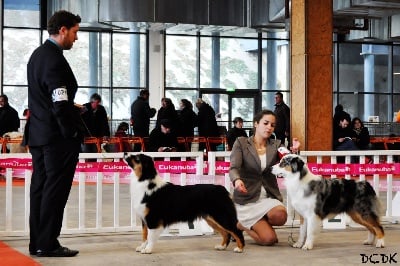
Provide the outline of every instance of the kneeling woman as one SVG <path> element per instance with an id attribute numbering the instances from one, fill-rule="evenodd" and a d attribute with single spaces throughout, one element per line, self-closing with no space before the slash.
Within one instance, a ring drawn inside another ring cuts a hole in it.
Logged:
<path id="1" fill-rule="evenodd" d="M 279 189 L 276 177 L 271 172 L 271 167 L 279 161 L 278 148 L 282 146 L 279 140 L 270 137 L 273 134 L 276 123 L 276 116 L 271 110 L 263 110 L 254 117 L 254 136 L 248 137 L 241 137 L 236 140 L 232 148 L 230 159 L 230 170 L 229 175 L 235 189 L 233 195 L 233 199 L 235 203 L 238 214 L 238 228 L 247 232 L 259 245 L 272 245 L 278 242 L 277 236 L 273 227 L 284 225 L 287 219 L 287 212 L 285 207 L 282 203 L 283 199 Z M 291 148 L 292 152 L 297 152 L 299 147 L 297 139 Z"/>

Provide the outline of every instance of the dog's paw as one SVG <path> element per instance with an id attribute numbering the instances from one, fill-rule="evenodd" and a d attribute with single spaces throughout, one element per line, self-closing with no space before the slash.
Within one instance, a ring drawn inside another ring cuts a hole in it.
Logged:
<path id="1" fill-rule="evenodd" d="M 243 249 L 238 247 L 235 247 L 233 251 L 236 253 L 242 253 L 243 251 Z"/>
<path id="2" fill-rule="evenodd" d="M 383 239 L 378 239 L 376 243 L 376 248 L 384 248 L 385 244 L 384 243 L 384 239 L 382 238 Z"/>
<path id="3" fill-rule="evenodd" d="M 313 243 L 307 242 L 306 240 L 306 242 L 302 247 L 303 250 L 309 250 L 313 249 Z"/>
<path id="4" fill-rule="evenodd" d="M 140 246 L 136 247 L 136 252 L 140 252 L 146 247 L 146 243 L 144 241 Z"/>
<path id="5" fill-rule="evenodd" d="M 292 247 L 297 248 L 302 248 L 303 244 L 304 243 L 298 241 L 296 242 L 292 245 Z"/>
<path id="6" fill-rule="evenodd" d="M 144 254 L 151 254 L 152 252 L 152 248 L 151 248 L 147 246 L 145 248 L 141 250 L 141 253 Z"/>
<path id="7" fill-rule="evenodd" d="M 374 241 L 372 239 L 372 241 L 369 239 L 367 239 L 363 241 L 363 245 L 372 245 Z"/>
<path id="8" fill-rule="evenodd" d="M 215 245 L 214 249 L 215 248 L 217 250 L 226 250 L 227 246 L 228 245 Z"/>

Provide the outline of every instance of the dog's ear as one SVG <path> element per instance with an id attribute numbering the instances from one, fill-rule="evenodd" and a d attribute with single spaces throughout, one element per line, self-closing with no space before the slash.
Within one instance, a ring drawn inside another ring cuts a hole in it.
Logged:
<path id="1" fill-rule="evenodd" d="M 155 167 L 153 159 L 149 156 L 144 154 L 140 154 L 140 159 L 142 166 L 142 175 L 141 179 L 152 179 L 157 175 L 157 171 Z"/>
<path id="2" fill-rule="evenodd" d="M 134 162 L 138 163 L 139 161 L 140 163 L 140 158 L 136 155 L 130 155 L 129 157 L 127 153 L 124 154 L 124 159 L 127 164 L 133 169 L 134 167 Z"/>
<path id="3" fill-rule="evenodd" d="M 303 160 L 301 160 L 301 159 L 297 157 L 293 157 L 290 163 L 292 170 L 293 173 L 298 172 L 303 170 L 304 164 Z"/>

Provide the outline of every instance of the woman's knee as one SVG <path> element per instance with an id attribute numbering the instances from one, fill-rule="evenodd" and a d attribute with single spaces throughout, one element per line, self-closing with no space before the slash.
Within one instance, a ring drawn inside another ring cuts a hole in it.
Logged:
<path id="1" fill-rule="evenodd" d="M 280 209 L 272 212 L 268 213 L 267 218 L 268 216 L 268 221 L 271 225 L 280 226 L 285 224 L 287 220 L 287 213 L 285 209 Z"/>
<path id="2" fill-rule="evenodd" d="M 271 234 L 267 234 L 262 236 L 259 236 L 259 238 L 257 242 L 257 244 L 262 245 L 268 246 L 273 245 L 278 242 L 278 241 L 277 237 L 275 233 Z"/>

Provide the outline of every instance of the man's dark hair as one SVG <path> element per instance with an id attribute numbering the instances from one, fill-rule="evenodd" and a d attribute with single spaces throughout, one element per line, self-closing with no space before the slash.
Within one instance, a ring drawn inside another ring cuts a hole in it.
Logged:
<path id="1" fill-rule="evenodd" d="M 140 91 L 140 96 L 149 95 L 149 90 L 145 89 L 144 89 Z"/>
<path id="2" fill-rule="evenodd" d="M 283 98 L 283 94 L 280 92 L 276 92 L 275 95 L 277 95 L 281 97 L 282 98 Z"/>
<path id="3" fill-rule="evenodd" d="M 5 103 L 8 103 L 8 96 L 4 95 L 6 94 L 1 94 L 3 95 L 0 95 L 0 98 L 3 98 Z"/>
<path id="4" fill-rule="evenodd" d="M 69 12 L 64 10 L 60 10 L 60 11 L 55 12 L 50 18 L 47 25 L 47 30 L 50 35 L 54 35 L 58 34 L 60 29 L 64 26 L 68 29 L 72 28 L 73 27 L 81 22 L 81 18 L 79 15 L 75 15 Z"/>
<path id="5" fill-rule="evenodd" d="M 101 102 L 101 96 L 97 93 L 96 93 L 92 94 L 92 96 L 90 97 L 90 101 L 97 101 Z"/>

